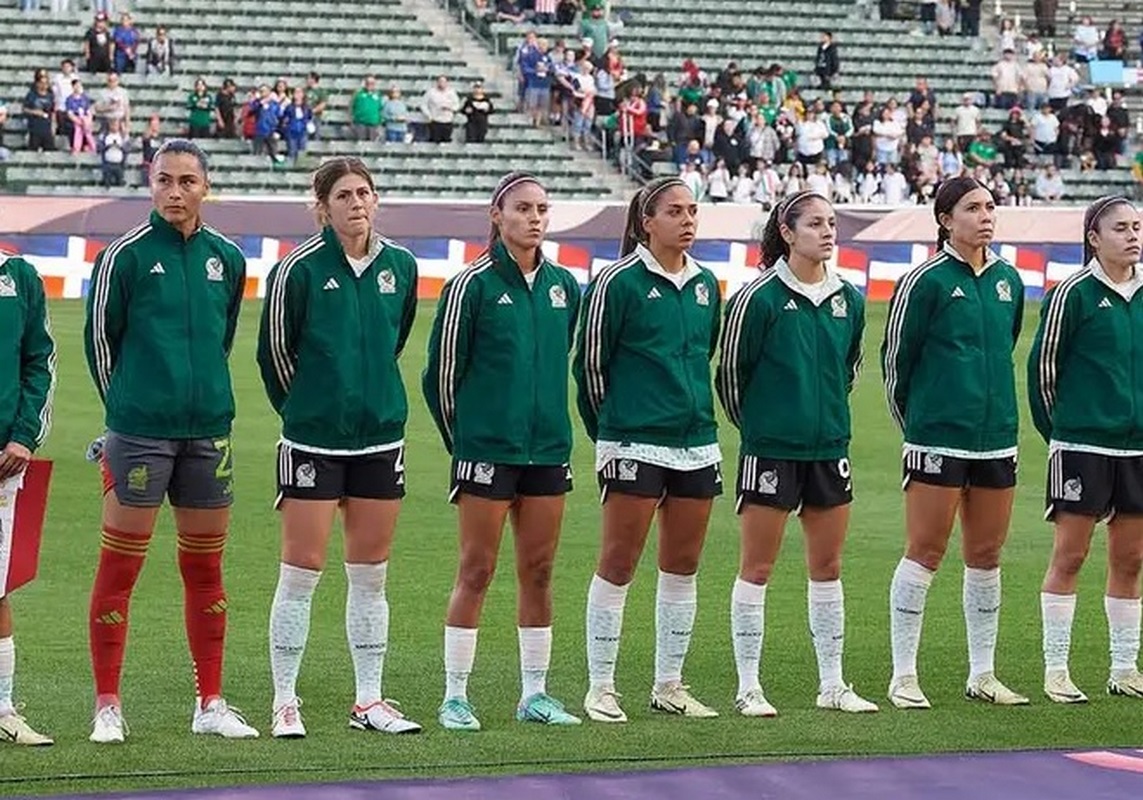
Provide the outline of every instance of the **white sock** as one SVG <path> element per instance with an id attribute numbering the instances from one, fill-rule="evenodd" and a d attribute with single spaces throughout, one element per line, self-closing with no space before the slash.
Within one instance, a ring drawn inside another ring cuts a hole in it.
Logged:
<path id="1" fill-rule="evenodd" d="M 546 678 L 550 663 L 552 639 L 552 627 L 518 627 L 518 636 L 522 682 L 521 702 L 537 694 L 546 693 Z"/>
<path id="2" fill-rule="evenodd" d="M 1116 672 L 1136 669 L 1140 645 L 1141 599 L 1116 598 L 1105 596 L 1104 601 L 1109 628 L 1110 640 L 1111 670 Z"/>
<path id="3" fill-rule="evenodd" d="M 657 685 L 681 681 L 683 665 L 688 651 L 697 607 L 697 588 L 695 575 L 680 575 L 660 571 L 658 577 L 656 604 L 656 654 L 655 681 Z"/>
<path id="4" fill-rule="evenodd" d="M 15 667 L 15 650 L 14 639 L 10 636 L 0 639 L 0 718 L 14 712 L 14 706 L 12 701 Z"/>
<path id="5" fill-rule="evenodd" d="M 915 561 L 902 557 L 893 575 L 890 592 L 891 640 L 894 679 L 917 674 L 917 659 L 926 598 L 934 573 Z"/>
<path id="6" fill-rule="evenodd" d="M 760 688 L 760 665 L 763 647 L 766 586 L 752 583 L 737 578 L 733 586 L 731 600 L 731 634 L 738 679 L 738 695 Z"/>
<path id="7" fill-rule="evenodd" d="M 296 683 L 309 632 L 312 598 L 322 572 L 302 568 L 282 563 L 278 582 L 271 609 L 269 633 L 271 666 L 275 696 L 273 706 L 277 709 L 296 698 Z"/>
<path id="8" fill-rule="evenodd" d="M 1076 605 L 1076 595 L 1072 594 L 1066 595 L 1041 592 L 1041 608 L 1043 635 L 1043 657 L 1046 671 L 1063 670 L 1068 669 L 1071 633 Z"/>
<path id="9" fill-rule="evenodd" d="M 808 581 L 808 614 L 810 630 L 819 667 L 819 692 L 843 685 L 842 666 L 845 622 L 843 586 L 840 580 L 812 581 Z"/>
<path id="10" fill-rule="evenodd" d="M 629 585 L 613 584 L 595 574 L 589 587 L 586 618 L 587 660 L 591 689 L 614 688 L 614 677 L 622 628 L 625 604 Z"/>
<path id="11" fill-rule="evenodd" d="M 382 676 L 388 641 L 389 617 L 389 606 L 386 596 L 387 562 L 377 563 L 345 564 L 348 585 L 345 612 L 346 633 L 355 673 L 357 707 L 363 708 L 382 700 Z"/>
<path id="12" fill-rule="evenodd" d="M 963 585 L 963 601 L 969 656 L 969 680 L 995 671 L 994 662 L 998 631 L 999 613 L 1001 598 L 1000 568 L 988 569 L 978 569 L 965 566 Z"/>
<path id="13" fill-rule="evenodd" d="M 467 683 L 474 663 L 477 639 L 477 628 L 463 628 L 445 625 L 444 658 L 446 680 L 445 699 L 458 699 L 467 700 Z"/>

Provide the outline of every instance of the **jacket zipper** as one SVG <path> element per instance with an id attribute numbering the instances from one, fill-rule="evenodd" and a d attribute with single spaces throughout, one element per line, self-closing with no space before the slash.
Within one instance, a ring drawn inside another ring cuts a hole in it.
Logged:
<path id="1" fill-rule="evenodd" d="M 526 448 L 529 465 L 533 464 L 534 453 L 533 449 L 535 433 L 535 421 L 539 412 L 539 382 L 537 374 L 541 364 L 538 331 L 535 284 L 541 276 L 537 274 L 531 287 L 527 287 L 527 282 L 525 281 L 530 306 L 531 318 L 531 326 L 530 337 L 533 343 L 532 362 L 530 373 L 532 380 L 532 407 L 529 415 Z M 537 271 L 542 267 L 536 266 Z"/>
<path id="2" fill-rule="evenodd" d="M 689 373 L 689 355 L 691 332 L 688 318 L 683 300 L 685 288 L 690 285 L 689 282 L 681 287 L 676 287 L 676 298 L 683 335 L 683 346 L 679 358 L 682 378 L 686 387 L 689 404 L 686 421 L 684 442 L 683 447 L 688 447 L 696 423 L 697 400 Z M 702 280 L 700 275 L 696 280 Z"/>
<path id="3" fill-rule="evenodd" d="M 1129 433 L 1129 442 L 1134 442 L 1138 429 L 1137 420 L 1137 411 L 1138 405 L 1136 393 L 1134 389 L 1136 385 L 1137 357 L 1132 357 L 1130 361 L 1130 370 L 1129 393 L 1131 400 L 1131 427 Z M 1127 301 L 1125 305 L 1128 331 L 1130 342 L 1130 351 L 1133 355 L 1137 352 L 1135 342 L 1136 338 L 1131 301 Z"/>
<path id="4" fill-rule="evenodd" d="M 371 271 L 367 268 L 360 278 L 351 270 L 354 276 L 355 295 L 357 308 L 357 320 L 359 332 L 359 360 L 361 379 L 360 385 L 361 395 L 358 402 L 362 404 L 361 413 L 356 415 L 358 421 L 355 427 L 355 437 L 354 448 L 359 447 L 363 440 L 363 422 L 366 416 L 365 412 L 366 398 L 368 394 L 368 377 L 366 327 L 364 318 L 363 303 L 363 292 L 362 288 L 367 282 L 363 281 L 366 272 Z"/>
<path id="5" fill-rule="evenodd" d="M 815 356 L 819 364 L 824 365 L 829 362 L 823 353 L 822 343 L 823 325 L 824 321 L 821 315 L 825 307 L 825 300 L 821 305 L 816 307 L 811 304 L 812 317 L 815 337 Z M 814 383 L 814 390 L 816 394 L 818 411 L 815 422 L 814 435 L 811 440 L 811 445 L 815 451 L 820 447 L 822 435 L 822 422 L 825 413 L 824 404 L 824 393 L 822 389 L 822 382 L 819 380 Z"/>
<path id="6" fill-rule="evenodd" d="M 188 371 L 188 406 L 187 417 L 189 430 L 193 431 L 195 424 L 195 390 L 196 382 L 194 376 L 195 372 L 192 343 L 194 339 L 194 316 L 192 312 L 191 293 L 191 286 L 187 254 L 188 246 L 188 240 L 182 238 L 180 233 L 180 242 L 179 246 L 180 262 L 184 286 L 184 305 L 186 316 L 186 344 Z"/>
<path id="7" fill-rule="evenodd" d="M 977 296 L 979 312 L 978 317 L 980 327 L 984 383 L 984 420 L 978 435 L 978 443 L 982 447 L 989 428 L 989 420 L 991 408 L 990 394 L 991 376 L 991 370 L 987 316 L 984 294 L 981 290 L 981 275 L 975 275 L 973 281 Z"/>

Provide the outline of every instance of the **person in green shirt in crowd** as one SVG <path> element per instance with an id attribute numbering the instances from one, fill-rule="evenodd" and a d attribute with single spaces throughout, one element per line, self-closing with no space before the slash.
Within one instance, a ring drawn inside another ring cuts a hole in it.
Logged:
<path id="1" fill-rule="evenodd" d="M 376 77 L 371 74 L 365 77 L 362 87 L 355 93 L 351 105 L 351 116 L 354 139 L 372 141 L 376 139 L 382 123 L 382 109 L 383 99 L 381 94 L 378 90 Z"/>
<path id="2" fill-rule="evenodd" d="M 1002 159 L 989 131 L 983 130 L 977 138 L 970 144 L 966 153 L 966 161 L 969 167 L 983 166 L 990 167 L 1001 162 Z"/>
<path id="3" fill-rule="evenodd" d="M 592 39 L 592 52 L 594 58 L 601 58 L 607 51 L 610 37 L 609 26 L 604 6 L 600 3 L 592 7 L 585 8 L 585 13 L 581 22 L 581 36 Z"/>
<path id="4" fill-rule="evenodd" d="M 313 130 L 311 138 L 315 140 L 320 139 L 321 129 L 325 111 L 328 104 L 329 91 L 320 85 L 321 78 L 318 72 L 310 72 L 307 78 L 305 93 L 306 101 L 310 108 L 313 116 L 312 120 Z"/>
<path id="5" fill-rule="evenodd" d="M 203 138 L 209 138 L 211 134 L 211 127 L 214 116 L 215 102 L 208 89 L 205 80 L 200 77 L 195 81 L 193 90 L 188 97 L 186 105 L 189 111 L 188 128 L 188 134 L 190 139 Z"/>

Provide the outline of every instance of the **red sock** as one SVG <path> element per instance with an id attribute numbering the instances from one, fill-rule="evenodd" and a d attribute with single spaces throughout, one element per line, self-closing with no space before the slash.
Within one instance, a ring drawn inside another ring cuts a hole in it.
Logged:
<path id="1" fill-rule="evenodd" d="M 151 535 L 125 532 L 107 528 L 102 533 L 100 558 L 91 598 L 89 620 L 90 649 L 97 694 L 102 702 L 114 702 L 118 700 L 121 672 L 128 629 L 128 613 L 131 595 L 143 563 Z"/>
<path id="2" fill-rule="evenodd" d="M 178 533 L 178 562 L 184 585 L 184 607 L 187 636 L 195 671 L 196 691 L 203 705 L 221 695 L 222 668 L 227 620 L 227 597 L 223 587 L 221 566 L 226 534 L 194 535 Z"/>

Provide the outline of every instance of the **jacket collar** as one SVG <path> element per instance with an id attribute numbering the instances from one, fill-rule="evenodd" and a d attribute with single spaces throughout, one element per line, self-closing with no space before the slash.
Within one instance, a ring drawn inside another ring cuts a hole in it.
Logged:
<path id="1" fill-rule="evenodd" d="M 954 259 L 976 274 L 982 274 L 988 270 L 994 263 L 1001 260 L 999 256 L 990 248 L 985 247 L 985 263 L 979 273 L 975 273 L 972 267 L 951 244 L 951 242 L 946 241 L 943 246 L 941 251 L 946 255 Z"/>
<path id="2" fill-rule="evenodd" d="M 640 259 L 648 271 L 665 278 L 679 286 L 683 286 L 701 273 L 701 268 L 689 253 L 684 253 L 684 268 L 681 276 L 677 273 L 670 273 L 660 264 L 648 247 L 642 244 L 637 244 L 634 252 Z"/>
<path id="3" fill-rule="evenodd" d="M 779 279 L 792 291 L 811 301 L 815 306 L 820 305 L 825 299 L 834 294 L 842 288 L 842 281 L 835 271 L 827 266 L 825 271 L 826 275 L 824 281 L 819 284 L 812 285 L 802 282 L 792 271 L 785 257 L 778 260 L 772 268 Z"/>
<path id="4" fill-rule="evenodd" d="M 518 263 L 506 246 L 503 241 L 498 239 L 489 248 L 488 255 L 495 270 L 506 280 L 522 285 L 527 285 L 520 267 Z M 548 262 L 541 249 L 537 248 L 537 277 L 539 277 L 539 272 Z"/>
<path id="5" fill-rule="evenodd" d="M 157 210 L 151 210 L 149 221 L 153 232 L 162 237 L 179 241 L 183 241 L 183 234 L 162 217 Z M 188 241 L 200 232 L 204 227 L 200 217 L 199 223 L 191 236 L 185 240 Z"/>
<path id="6" fill-rule="evenodd" d="M 331 226 L 325 225 L 322 231 L 322 237 L 326 244 L 336 250 L 348 264 L 349 258 Z M 384 239 L 374 230 L 370 238 L 370 243 L 366 258 L 369 265 L 373 263 L 385 247 Z"/>
<path id="7" fill-rule="evenodd" d="M 1095 278 L 1119 295 L 1130 301 L 1138 290 L 1143 287 L 1143 278 L 1140 274 L 1138 266 L 1136 266 L 1130 279 L 1121 283 L 1114 282 L 1103 268 L 1097 257 L 1093 257 L 1086 266 Z"/>

